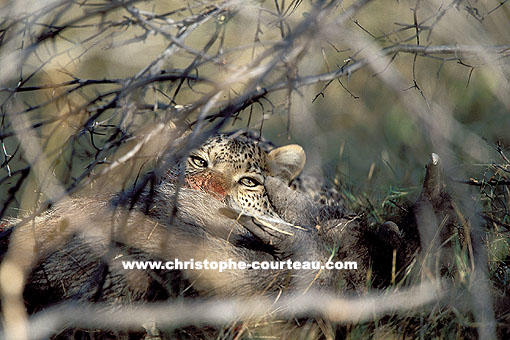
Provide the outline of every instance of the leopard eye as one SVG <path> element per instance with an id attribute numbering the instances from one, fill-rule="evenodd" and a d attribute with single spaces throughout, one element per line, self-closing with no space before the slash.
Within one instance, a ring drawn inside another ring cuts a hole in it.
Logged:
<path id="1" fill-rule="evenodd" d="M 241 184 L 248 187 L 255 187 L 261 184 L 255 179 L 250 177 L 244 177 L 240 179 L 239 182 Z"/>
<path id="2" fill-rule="evenodd" d="M 194 155 L 190 156 L 191 163 L 198 167 L 202 168 L 206 168 L 208 166 L 208 162 L 202 158 Z"/>

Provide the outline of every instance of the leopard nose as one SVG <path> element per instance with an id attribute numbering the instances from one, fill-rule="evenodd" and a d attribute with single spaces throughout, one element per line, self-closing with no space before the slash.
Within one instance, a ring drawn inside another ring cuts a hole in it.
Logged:
<path id="1" fill-rule="evenodd" d="M 197 190 L 204 191 L 212 195 L 221 200 L 223 200 L 228 193 L 229 189 L 229 185 L 227 179 L 221 174 L 217 172 L 211 171 L 207 171 L 201 173 L 187 176 L 186 183 L 192 188 Z"/>

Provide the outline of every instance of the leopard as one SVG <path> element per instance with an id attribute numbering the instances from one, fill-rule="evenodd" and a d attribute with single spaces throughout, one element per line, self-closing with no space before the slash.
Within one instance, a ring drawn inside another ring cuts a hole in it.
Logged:
<path id="1" fill-rule="evenodd" d="M 247 133 L 234 132 L 214 135 L 210 137 L 201 145 L 190 151 L 184 165 L 184 186 L 199 191 L 206 192 L 218 200 L 229 203 L 247 214 L 271 217 L 278 217 L 278 213 L 272 205 L 265 187 L 265 181 L 268 176 L 277 177 L 289 186 L 298 176 L 302 171 L 306 162 L 306 154 L 301 146 L 294 144 L 276 147 L 265 141 Z M 169 168 L 166 179 L 170 183 L 174 183 L 178 180 L 182 166 L 178 165 Z"/>
<path id="2" fill-rule="evenodd" d="M 184 168 L 184 186 L 190 188 L 208 193 L 215 198 L 229 205 L 239 208 L 242 212 L 253 215 L 279 218 L 286 213 L 280 209 L 275 208 L 267 193 L 267 177 L 277 177 L 293 191 L 303 195 L 312 203 L 322 206 L 322 212 L 328 211 L 328 218 L 339 218 L 346 214 L 345 205 L 340 193 L 340 189 L 333 183 L 305 172 L 306 154 L 303 148 L 297 144 L 292 144 L 278 147 L 259 134 L 250 130 L 238 130 L 228 133 L 217 134 L 207 138 L 205 142 L 190 151 L 183 164 L 176 164 L 170 167 L 165 178 L 170 183 L 176 183 L 180 175 L 180 170 Z"/>

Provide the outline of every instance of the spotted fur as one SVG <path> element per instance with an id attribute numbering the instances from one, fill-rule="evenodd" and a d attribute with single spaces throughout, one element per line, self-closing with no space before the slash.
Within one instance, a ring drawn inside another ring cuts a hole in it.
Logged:
<path id="1" fill-rule="evenodd" d="M 266 142 L 259 141 L 246 134 L 222 134 L 210 137 L 205 143 L 190 152 L 186 161 L 185 180 L 185 186 L 204 191 L 209 193 L 220 200 L 228 200 L 250 214 L 258 215 L 277 216 L 268 197 L 264 186 L 265 178 L 269 176 L 279 177 L 289 183 L 300 173 L 304 166 L 305 160 L 305 153 L 299 145 L 289 145 L 278 148 L 272 147 Z"/>
<path id="2" fill-rule="evenodd" d="M 278 177 L 288 184 L 290 188 L 302 192 L 314 202 L 332 207 L 337 207 L 341 205 L 341 198 L 336 190 L 315 177 L 302 174 L 306 157 L 302 148 L 297 145 L 289 145 L 281 147 L 276 147 L 253 132 L 252 131 L 216 135 L 211 137 L 200 146 L 190 152 L 185 164 L 185 186 L 198 190 L 205 191 L 220 200 L 232 202 L 244 211 L 255 215 L 278 216 L 268 197 L 264 184 L 267 176 Z M 170 177 L 177 178 L 176 167 L 169 171 L 175 173 Z M 245 184 L 256 184 L 251 187 Z"/>

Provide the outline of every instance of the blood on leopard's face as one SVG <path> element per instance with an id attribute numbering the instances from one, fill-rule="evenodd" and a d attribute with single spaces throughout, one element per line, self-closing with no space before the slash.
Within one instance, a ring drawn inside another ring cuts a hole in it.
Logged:
<path id="1" fill-rule="evenodd" d="M 221 201 L 223 201 L 228 193 L 228 185 L 223 177 L 219 173 L 206 172 L 192 173 L 186 172 L 183 187 L 189 188 L 200 191 L 210 194 L 215 198 Z M 166 177 L 169 182 L 173 183 L 177 183 L 179 179 L 179 171 L 170 171 Z"/>
<path id="2" fill-rule="evenodd" d="M 228 186 L 225 180 L 221 175 L 209 172 L 205 172 L 192 175 L 188 174 L 185 179 L 186 186 L 196 190 L 203 191 L 208 193 L 219 200 L 223 201 L 227 194 Z"/>

